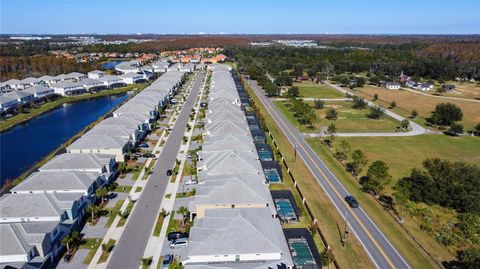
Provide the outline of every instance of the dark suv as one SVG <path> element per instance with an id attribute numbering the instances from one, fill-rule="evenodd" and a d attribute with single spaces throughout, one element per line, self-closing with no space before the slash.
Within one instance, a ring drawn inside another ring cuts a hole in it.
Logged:
<path id="1" fill-rule="evenodd" d="M 354 197 L 349 195 L 345 197 L 345 201 L 350 205 L 350 207 L 354 208 L 358 208 L 359 206 L 359 205 L 357 201 Z"/>
<path id="2" fill-rule="evenodd" d="M 166 173 L 167 176 L 171 176 L 173 173 L 171 169 L 168 169 Z"/>
<path id="3" fill-rule="evenodd" d="M 171 241 L 181 238 L 188 238 L 189 234 L 187 233 L 176 231 L 177 232 L 172 232 L 168 233 L 167 237 L 169 241 Z"/>

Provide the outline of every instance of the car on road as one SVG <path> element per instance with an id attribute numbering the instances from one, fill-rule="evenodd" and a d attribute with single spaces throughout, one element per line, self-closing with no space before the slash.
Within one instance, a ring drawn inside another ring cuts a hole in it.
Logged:
<path id="1" fill-rule="evenodd" d="M 167 237 L 168 241 L 171 241 L 182 238 L 188 238 L 189 234 L 184 232 L 176 231 L 174 232 L 172 232 L 168 233 Z"/>
<path id="2" fill-rule="evenodd" d="M 147 158 L 151 158 L 155 157 L 155 155 L 151 153 L 147 153 L 143 154 L 143 157 Z"/>
<path id="3" fill-rule="evenodd" d="M 357 208 L 359 207 L 359 203 L 357 201 L 353 196 L 349 195 L 347 196 L 345 196 L 345 200 L 349 205 L 349 206 L 353 208 Z"/>
<path id="4" fill-rule="evenodd" d="M 168 269 L 170 264 L 173 262 L 173 257 L 174 259 L 173 255 L 169 254 L 168 254 L 163 257 L 162 267 L 160 268 L 164 269 Z"/>
<path id="5" fill-rule="evenodd" d="M 170 244 L 170 248 L 174 249 L 177 248 L 185 246 L 188 244 L 188 238 L 180 238 L 175 240 Z"/>
<path id="6" fill-rule="evenodd" d="M 146 143 L 141 143 L 143 144 L 139 144 L 139 147 L 147 148 L 150 146 Z"/>
<path id="7" fill-rule="evenodd" d="M 168 169 L 166 173 L 167 176 L 171 176 L 173 173 L 171 169 Z"/>

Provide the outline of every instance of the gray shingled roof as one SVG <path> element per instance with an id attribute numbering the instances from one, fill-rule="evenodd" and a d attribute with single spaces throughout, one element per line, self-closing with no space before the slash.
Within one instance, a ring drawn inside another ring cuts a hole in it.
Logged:
<path id="1" fill-rule="evenodd" d="M 283 252 L 281 245 L 286 243 L 278 220 L 273 219 L 268 208 L 250 208 L 246 209 L 207 209 L 205 217 L 196 221 L 190 232 L 188 251 L 188 256 L 199 255 L 214 255 L 237 254 L 262 253 L 276 253 Z"/>
<path id="2" fill-rule="evenodd" d="M 100 174 L 92 172 L 68 171 L 42 171 L 33 173 L 18 185 L 13 188 L 11 192 L 28 191 L 71 191 L 86 192 L 90 186 L 92 186 L 97 180 Z"/>
<path id="3" fill-rule="evenodd" d="M 120 137 L 115 137 L 103 135 L 85 135 L 73 142 L 67 149 L 123 149 L 128 142 L 128 140 Z"/>
<path id="4" fill-rule="evenodd" d="M 24 255 L 30 252 L 30 250 L 35 247 L 29 244 L 20 234 L 18 234 L 15 230 L 11 224 L 0 224 L 0 256 L 13 255 Z"/>
<path id="5" fill-rule="evenodd" d="M 91 171 L 95 170 L 101 173 L 104 167 L 109 165 L 111 159 L 115 159 L 115 155 L 104 154 L 86 153 L 70 153 L 66 154 L 61 154 L 56 156 L 38 169 L 41 171 L 56 170 L 69 170 L 71 171 L 76 170 L 78 171 L 83 170 L 87 170 Z"/>
<path id="6" fill-rule="evenodd" d="M 6 194 L 0 198 L 0 216 L 3 218 L 24 218 L 47 217 L 59 217 L 63 214 L 63 210 L 62 210 L 49 199 L 45 193 L 30 193 L 28 194 Z"/>

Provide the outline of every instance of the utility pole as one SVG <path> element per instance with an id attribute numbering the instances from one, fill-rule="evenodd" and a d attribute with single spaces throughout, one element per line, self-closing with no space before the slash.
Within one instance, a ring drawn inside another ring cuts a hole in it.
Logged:
<path id="1" fill-rule="evenodd" d="M 344 235 L 344 239 L 345 245 L 349 234 L 348 225 L 347 219 L 348 215 L 348 211 L 346 209 L 345 216 L 345 226 Z"/>

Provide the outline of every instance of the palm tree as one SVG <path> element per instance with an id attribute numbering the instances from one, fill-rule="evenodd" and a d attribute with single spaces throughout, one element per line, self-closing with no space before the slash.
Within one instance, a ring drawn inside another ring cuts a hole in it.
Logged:
<path id="1" fill-rule="evenodd" d="M 70 252 L 70 246 L 73 242 L 73 238 L 69 235 L 67 235 L 62 238 L 61 243 L 62 245 L 66 246 L 68 252 L 69 250 Z"/>
<path id="2" fill-rule="evenodd" d="M 127 166 L 125 162 L 120 162 L 118 166 L 118 169 L 120 172 L 122 176 L 125 172 L 127 168 Z"/>
<path id="3" fill-rule="evenodd" d="M 66 246 L 68 252 L 69 250 L 70 252 L 70 248 L 73 244 L 74 245 L 80 241 L 81 237 L 80 238 L 80 234 L 78 231 L 74 231 L 62 238 L 61 243 L 62 245 Z"/>
<path id="4" fill-rule="evenodd" d="M 102 199 L 102 202 L 104 202 L 104 198 L 107 196 L 109 191 L 108 190 L 106 187 L 102 187 L 98 189 L 97 189 L 95 193 L 95 196 Z"/>
<path id="5" fill-rule="evenodd" d="M 177 214 L 178 213 L 182 215 L 181 224 L 183 226 L 185 225 L 185 221 L 186 217 L 187 216 L 189 212 L 187 207 L 183 206 L 182 206 L 177 210 Z"/>
<path id="6" fill-rule="evenodd" d="M 96 205 L 93 204 L 89 205 L 86 209 L 87 213 L 91 214 L 91 221 L 93 222 L 95 218 L 95 216 L 99 213 L 100 209 L 100 207 Z"/>

